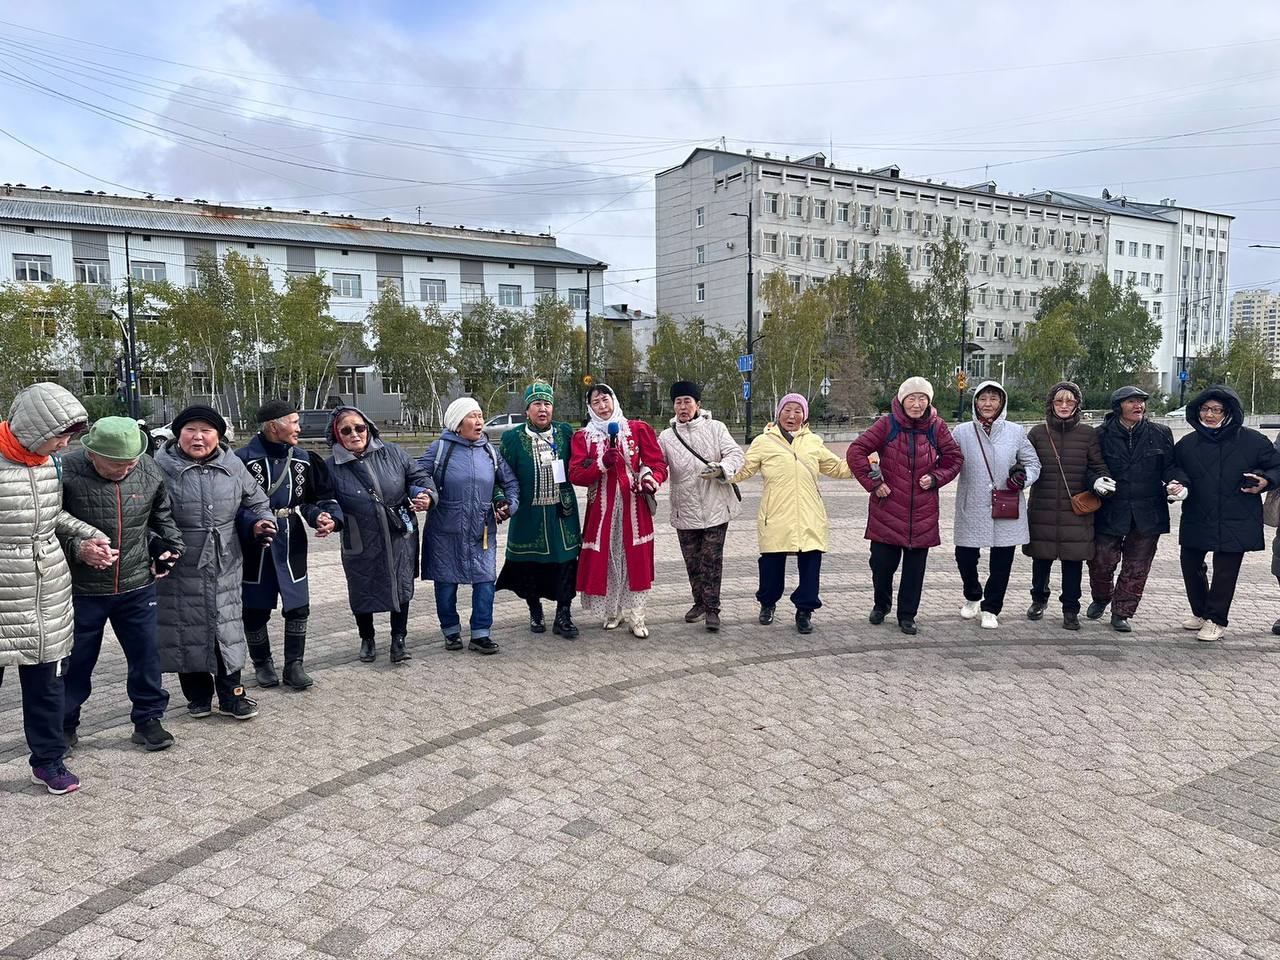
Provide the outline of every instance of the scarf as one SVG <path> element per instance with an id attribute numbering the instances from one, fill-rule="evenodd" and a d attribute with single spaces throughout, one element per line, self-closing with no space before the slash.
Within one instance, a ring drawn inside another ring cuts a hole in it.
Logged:
<path id="1" fill-rule="evenodd" d="M 989 418 L 978 416 L 978 421 L 987 436 L 990 437 L 995 422 L 999 415 L 998 413 L 996 416 Z"/>
<path id="2" fill-rule="evenodd" d="M 14 463 L 29 467 L 41 466 L 47 464 L 50 458 L 46 455 L 38 455 L 27 450 L 14 435 L 8 421 L 2 421 L 0 425 L 0 454 L 6 459 Z"/>
<path id="3" fill-rule="evenodd" d="M 619 446 L 624 439 L 630 436 L 629 422 L 622 412 L 616 396 L 613 396 L 614 404 L 612 414 L 607 418 L 601 417 L 588 405 L 589 421 L 585 428 L 589 438 L 594 438 L 599 444 L 607 444 L 609 437 L 608 425 L 612 422 L 619 424 Z"/>

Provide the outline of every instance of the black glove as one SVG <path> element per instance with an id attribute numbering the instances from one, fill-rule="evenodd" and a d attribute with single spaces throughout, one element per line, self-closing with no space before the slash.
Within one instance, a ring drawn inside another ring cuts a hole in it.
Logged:
<path id="1" fill-rule="evenodd" d="M 1014 464 L 1010 469 L 1008 474 L 1009 484 L 1010 488 L 1020 490 L 1025 487 L 1027 476 L 1025 468 L 1020 464 Z"/>
<path id="2" fill-rule="evenodd" d="M 178 551 L 174 549 L 164 541 L 158 538 L 152 538 L 148 544 L 148 553 L 155 566 L 157 572 L 165 572 L 173 570 L 180 558 Z M 161 559 L 163 553 L 170 553 L 169 557 Z"/>

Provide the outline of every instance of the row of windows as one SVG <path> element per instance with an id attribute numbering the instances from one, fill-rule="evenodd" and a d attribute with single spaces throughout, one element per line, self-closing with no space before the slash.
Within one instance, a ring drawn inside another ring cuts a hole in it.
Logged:
<path id="1" fill-rule="evenodd" d="M 1218 229 L 1205 227 L 1201 225 L 1195 228 L 1194 233 L 1196 235 L 1217 239 L 1227 239 L 1227 228 Z M 1193 234 L 1193 229 L 1191 224 L 1184 224 L 1184 233 L 1189 236 Z"/>
<path id="2" fill-rule="evenodd" d="M 1159 273 L 1113 270 L 1113 281 L 1116 286 L 1123 286 L 1127 284 L 1153 288 L 1155 292 L 1162 292 L 1164 283 L 1164 275 Z"/>
<path id="3" fill-rule="evenodd" d="M 1154 250 L 1154 259 L 1163 260 L 1165 255 L 1165 248 L 1163 244 L 1142 243 L 1120 239 L 1114 240 L 1115 254 L 1122 256 L 1126 254 L 1131 257 L 1138 257 L 1141 248 L 1141 257 L 1145 259 L 1152 259 Z"/>

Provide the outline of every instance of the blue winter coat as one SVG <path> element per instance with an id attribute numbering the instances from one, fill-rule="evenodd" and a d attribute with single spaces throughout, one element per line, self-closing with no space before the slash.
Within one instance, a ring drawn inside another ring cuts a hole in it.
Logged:
<path id="1" fill-rule="evenodd" d="M 409 512 L 412 521 L 408 531 L 393 533 L 383 503 L 394 509 L 425 490 L 435 502 L 438 498 L 431 477 L 397 445 L 381 441 L 377 427 L 355 407 L 341 407 L 333 411 L 328 434 L 334 450 L 326 461 L 335 496 L 343 512 L 344 522 L 341 535 L 343 569 L 347 580 L 350 607 L 355 614 L 402 610 L 413 597 L 418 545 L 418 514 Z M 358 457 L 335 442 L 332 426 L 339 414 L 349 411 L 357 412 L 369 425 L 370 437 L 366 451 Z"/>
<path id="2" fill-rule="evenodd" d="M 519 507 L 519 483 L 515 474 L 496 448 L 485 438 L 469 442 L 453 431 L 445 431 L 440 440 L 430 445 L 418 462 L 424 472 L 435 480 L 440 496 L 428 514 L 423 547 L 422 578 L 449 583 L 475 583 L 496 581 L 497 525 L 494 512 L 495 495 L 506 500 L 513 515 Z"/>

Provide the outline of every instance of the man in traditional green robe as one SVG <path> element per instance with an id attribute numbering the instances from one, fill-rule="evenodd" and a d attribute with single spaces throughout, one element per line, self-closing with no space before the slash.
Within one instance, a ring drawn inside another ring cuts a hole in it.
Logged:
<path id="1" fill-rule="evenodd" d="M 576 577 L 581 535 L 577 498 L 566 472 L 573 429 L 568 423 L 554 421 L 554 392 L 548 384 L 534 381 L 525 391 L 526 423 L 507 431 L 501 438 L 500 452 L 519 480 L 521 508 L 508 524 L 505 563 L 497 581 L 497 590 L 508 589 L 527 601 L 530 613 L 530 630 L 540 634 L 546 631 L 542 599 L 556 601 L 553 633 L 572 640 L 580 632 L 571 619 L 571 604 L 576 592 Z"/>

